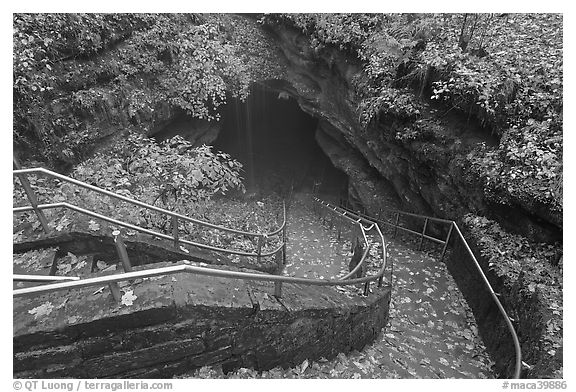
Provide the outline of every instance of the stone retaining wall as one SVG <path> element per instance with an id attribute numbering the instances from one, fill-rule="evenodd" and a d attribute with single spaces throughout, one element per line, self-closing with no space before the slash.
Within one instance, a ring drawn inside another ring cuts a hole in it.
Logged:
<path id="1" fill-rule="evenodd" d="M 542 338 L 543 332 L 547 326 L 546 321 L 550 320 L 552 311 L 544 301 L 538 295 L 525 292 L 520 281 L 514 283 L 506 282 L 491 271 L 488 265 L 488 261 L 482 254 L 480 247 L 474 240 L 474 236 L 462 225 L 463 233 L 469 245 L 487 276 L 495 292 L 500 294 L 499 299 L 510 317 L 514 319 L 513 324 L 520 342 L 522 353 L 522 360 L 526 363 L 532 364 L 530 368 L 522 367 L 521 378 L 555 378 L 562 369 L 562 348 L 557 357 L 548 357 L 542 347 Z M 479 274 L 466 250 L 458 239 L 451 242 L 452 248 L 445 259 L 448 268 L 473 311 L 479 327 L 480 334 L 491 356 L 495 361 L 495 367 L 501 378 L 509 378 L 513 376 L 515 367 L 515 351 L 512 338 L 505 321 Z"/>
<path id="2" fill-rule="evenodd" d="M 85 288 L 44 295 L 36 298 L 15 298 L 14 303 L 14 378 L 148 378 L 169 377 L 206 365 L 221 364 L 224 371 L 246 366 L 262 370 L 279 366 L 293 366 L 307 359 L 332 358 L 339 353 L 359 349 L 374 339 L 387 322 L 390 293 L 390 287 L 375 288 L 369 296 L 349 298 L 333 288 L 287 284 L 283 286 L 283 298 L 279 300 L 272 296 L 273 283 L 222 279 L 181 273 L 133 282 L 126 290 L 132 290 L 137 299 L 129 306 L 113 302 L 108 287 L 95 294 L 99 287 Z M 36 317 L 28 311 L 49 302 L 50 314 Z"/>

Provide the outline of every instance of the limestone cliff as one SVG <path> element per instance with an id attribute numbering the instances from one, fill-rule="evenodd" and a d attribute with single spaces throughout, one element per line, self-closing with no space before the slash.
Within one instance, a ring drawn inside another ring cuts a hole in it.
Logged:
<path id="1" fill-rule="evenodd" d="M 494 145 L 498 143 L 495 137 L 485 130 L 473 119 L 460 118 L 456 115 L 446 116 L 424 99 L 420 100 L 423 114 L 413 125 L 388 113 L 380 113 L 378 120 L 365 127 L 360 123 L 357 109 L 359 102 L 352 89 L 353 81 L 362 71 L 360 64 L 349 55 L 334 49 L 324 49 L 320 54 L 311 49 L 303 35 L 285 26 L 273 28 L 272 32 L 283 54 L 288 70 L 284 81 L 269 81 L 269 86 L 286 92 L 296 99 L 303 110 L 321 120 L 317 134 L 317 140 L 334 164 L 348 174 L 363 204 L 370 211 L 376 211 L 381 207 L 394 207 L 456 220 L 469 211 L 492 218 L 511 231 L 520 233 L 535 241 L 554 241 L 561 237 L 562 217 L 545 209 L 517 204 L 509 206 L 500 205 L 485 199 L 481 184 L 469 170 L 466 155 L 479 143 Z M 406 126 L 416 126 L 425 130 L 425 137 L 418 136 L 413 139 L 397 136 Z M 387 196 L 360 188 L 367 187 L 380 187 Z M 368 171 L 372 172 L 370 181 L 365 181 Z M 390 205 L 391 200 L 399 201 L 397 205 Z"/>

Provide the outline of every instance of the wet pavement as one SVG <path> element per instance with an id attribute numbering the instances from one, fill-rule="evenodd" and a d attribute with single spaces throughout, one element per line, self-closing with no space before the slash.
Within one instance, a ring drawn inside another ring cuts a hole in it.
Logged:
<path id="1" fill-rule="evenodd" d="M 366 378 L 493 378 L 492 363 L 478 334 L 478 329 L 471 311 L 444 264 L 428 253 L 419 251 L 387 238 L 387 260 L 393 267 L 393 291 L 390 309 L 390 322 L 373 344 L 365 347 L 362 351 L 343 354 L 332 360 L 303 363 L 301 367 L 285 370 L 276 369 L 262 373 L 257 377 Z M 331 229 L 314 212 L 312 197 L 304 194 L 296 194 L 289 213 L 286 275 L 322 278 L 331 278 L 344 275 L 348 270 L 348 263 L 351 256 L 349 234 L 343 233 L 341 239 L 337 240 L 336 227 Z M 373 237 L 371 252 L 373 262 L 369 271 L 373 273 L 378 266 L 379 245 Z"/>

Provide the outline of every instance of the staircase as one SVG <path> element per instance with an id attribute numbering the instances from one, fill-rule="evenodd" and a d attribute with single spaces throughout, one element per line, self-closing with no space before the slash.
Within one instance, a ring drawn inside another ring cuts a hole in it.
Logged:
<path id="1" fill-rule="evenodd" d="M 59 282 L 48 284 L 31 283 L 21 278 L 14 286 L 14 297 L 45 294 L 70 289 L 108 286 L 115 301 L 120 302 L 119 286 L 126 286 L 137 280 L 171 277 L 175 283 L 188 274 L 226 280 L 250 282 L 243 290 L 252 293 L 244 301 L 260 312 L 264 303 L 280 311 L 315 306 L 317 301 L 327 301 L 325 306 L 349 306 L 364 297 L 385 301 L 393 287 L 390 309 L 391 321 L 388 329 L 377 338 L 375 343 L 365 349 L 384 359 L 377 367 L 358 365 L 358 370 L 366 377 L 399 377 L 478 378 L 491 377 L 490 368 L 492 364 L 486 354 L 470 311 L 443 264 L 439 260 L 444 256 L 453 228 L 462 236 L 456 225 L 452 221 L 445 241 L 429 234 L 429 223 L 439 219 L 408 214 L 424 220 L 424 227 L 420 232 L 399 223 L 400 212 L 396 212 L 395 223 L 383 222 L 352 210 L 330 204 L 306 194 L 294 194 L 288 221 L 284 207 L 284 221 L 279 229 L 269 234 L 244 232 L 189 218 L 112 193 L 44 169 L 14 170 L 27 190 L 31 206 L 13 208 L 15 213 L 35 211 L 45 231 L 49 227 L 42 213 L 44 209 L 66 208 L 136 232 L 172 242 L 175 249 L 188 255 L 193 248 L 207 251 L 220 256 L 230 254 L 259 261 L 268 257 L 275 266 L 275 273 L 265 273 L 230 267 L 209 268 L 203 263 L 158 264 L 131 271 L 132 264 L 117 242 L 123 243 L 122 235 L 114 234 L 118 258 L 104 263 L 94 251 L 78 254 L 51 249 L 15 254 L 14 275 L 56 276 Z M 43 174 L 171 216 L 173 224 L 171 234 L 158 233 L 65 202 L 39 204 L 23 176 L 32 173 Z M 252 237 L 257 245 L 255 252 L 241 252 L 200 243 L 182 238 L 179 229 L 181 220 L 238 235 Z M 397 230 L 419 236 L 417 249 L 422 248 L 425 240 L 442 245 L 440 257 L 436 258 L 395 241 L 385 242 L 379 223 L 389 228 L 395 237 Z M 359 341 L 362 345 L 373 338 L 372 334 L 359 329 L 352 335 L 364 336 Z M 271 236 L 279 236 L 282 242 L 271 250 L 265 250 Z M 309 297 L 307 301 L 288 304 L 303 293 Z M 273 283 L 273 290 L 268 292 L 256 282 Z M 388 307 L 386 303 L 386 317 L 378 316 L 372 320 L 378 325 L 387 319 Z M 354 243 L 362 243 L 357 254 L 351 252 Z M 352 343 L 342 350 L 348 350 L 360 343 Z M 236 283 L 231 283 L 224 292 L 228 292 Z M 236 306 L 234 300 L 226 306 Z M 358 304 L 367 305 L 363 298 Z M 370 324 L 362 324 L 364 328 L 370 328 Z"/>

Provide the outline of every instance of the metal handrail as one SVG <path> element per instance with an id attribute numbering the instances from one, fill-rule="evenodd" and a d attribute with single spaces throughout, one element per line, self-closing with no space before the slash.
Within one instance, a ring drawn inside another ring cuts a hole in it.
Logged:
<path id="1" fill-rule="evenodd" d="M 522 357 L 521 348 L 518 337 L 510 318 L 506 312 L 503 306 L 485 274 L 466 240 L 456 222 L 452 220 L 437 218 L 424 215 L 394 210 L 388 210 L 396 213 L 411 216 L 418 218 L 436 221 L 442 223 L 449 224 L 450 226 L 446 240 L 442 242 L 444 246 L 441 257 L 443 257 L 446 251 L 453 229 L 457 232 L 481 277 L 493 300 L 496 304 L 501 314 L 505 321 L 513 340 L 515 351 L 515 365 L 514 378 L 520 378 L 522 365 Z M 407 231 L 420 236 L 434 240 L 434 238 L 425 236 L 421 233 L 416 232 L 391 223 L 382 221 L 382 222 Z M 369 218 L 366 214 L 358 213 L 354 213 L 359 216 L 363 216 Z M 340 207 L 347 211 L 352 211 L 344 207 Z M 374 219 L 374 221 L 380 222 L 380 220 Z M 436 240 L 439 242 L 442 240 Z"/>
<path id="2" fill-rule="evenodd" d="M 384 208 L 380 208 L 380 210 L 385 211 L 387 211 L 395 214 L 397 213 L 403 215 L 411 216 L 419 218 L 428 219 L 432 221 L 436 221 L 441 223 L 445 223 L 449 224 L 453 222 L 452 220 L 446 219 L 420 214 L 394 209 Z M 352 210 L 351 209 L 345 206 L 341 207 L 348 210 Z M 359 214 L 363 213 L 357 212 L 355 213 Z"/>
<path id="3" fill-rule="evenodd" d="M 516 358 L 514 378 L 520 378 L 522 363 L 522 358 L 521 349 L 518 337 L 510 319 L 492 287 L 472 251 L 459 228 L 455 221 L 452 221 L 453 227 L 456 231 L 461 239 L 467 251 L 471 257 L 485 284 L 489 291 L 492 298 L 496 304 L 505 321 L 513 339 L 516 354 Z"/>
<path id="4" fill-rule="evenodd" d="M 277 229 L 268 233 L 257 233 L 244 231 L 214 224 L 183 215 L 133 199 L 127 197 L 86 183 L 69 177 L 49 170 L 44 168 L 29 168 L 27 169 L 19 169 L 13 170 L 13 175 L 43 174 L 93 191 L 97 193 L 103 194 L 119 200 L 151 210 L 192 223 L 211 228 L 241 235 L 257 237 L 262 236 L 271 237 L 281 232 L 286 222 L 286 218 L 284 213 L 283 224 Z"/>
<path id="5" fill-rule="evenodd" d="M 386 243 L 384 237 L 377 224 L 373 222 L 369 222 L 377 231 L 383 244 L 382 255 L 382 263 L 381 267 L 376 274 L 354 279 L 323 279 L 292 277 L 262 273 L 256 273 L 226 270 L 186 265 L 181 265 L 157 268 L 125 273 L 78 280 L 77 281 L 57 283 L 34 287 L 24 288 L 13 290 L 13 296 L 16 297 L 33 294 L 40 294 L 62 290 L 92 286 L 102 284 L 108 284 L 127 280 L 180 273 L 188 273 L 233 279 L 267 281 L 277 283 L 283 283 L 304 284 L 318 286 L 334 286 L 353 285 L 363 283 L 367 284 L 365 292 L 370 282 L 378 280 L 378 285 L 382 286 L 382 280 L 386 267 Z M 29 211 L 33 207 L 25 207 Z M 360 225 L 361 231 L 366 229 Z"/>
<path id="6" fill-rule="evenodd" d="M 35 207 L 29 206 L 13 208 L 13 212 L 17 213 L 31 211 L 36 209 L 41 210 L 53 208 L 66 208 L 113 224 L 157 237 L 174 241 L 176 239 L 174 236 L 165 234 L 145 228 L 112 218 L 106 216 L 77 206 L 66 202 L 58 202 L 60 203 L 40 204 Z M 258 256 L 265 257 L 273 255 L 282 248 L 283 243 L 272 251 L 267 253 L 254 253 L 239 251 L 216 247 L 179 238 L 178 239 L 179 243 L 185 244 L 209 250 L 226 253 L 244 256 Z"/>
<path id="7" fill-rule="evenodd" d="M 343 277 L 340 279 L 348 279 L 356 274 L 361 269 L 364 264 L 370 249 L 369 243 L 366 234 L 366 232 L 375 228 L 380 236 L 383 247 L 382 252 L 383 252 L 384 268 L 386 264 L 386 244 L 385 239 L 378 225 L 375 221 L 370 220 L 355 213 L 344 209 L 338 206 L 334 206 L 314 196 L 314 200 L 329 211 L 337 213 L 342 217 L 356 224 L 360 227 L 366 247 L 366 248 L 355 268 Z M 360 223 L 363 222 L 370 225 L 367 229 Z M 382 281 L 382 277 L 380 277 L 379 284 L 380 285 Z"/>
<path id="8" fill-rule="evenodd" d="M 430 240 L 439 244 L 445 245 L 447 241 L 426 234 L 423 232 L 417 232 L 406 227 L 401 226 L 395 223 L 388 222 L 380 218 L 376 219 L 365 214 L 360 212 L 354 212 L 360 216 L 361 216 L 373 219 L 379 223 L 393 227 L 409 233 L 414 234 L 426 239 Z M 428 219 L 428 221 L 434 221 L 439 223 L 450 224 L 452 223 L 452 221 L 444 219 L 412 213 L 389 209 L 388 211 L 398 214 L 403 215 L 415 217 L 417 218 Z M 352 212 L 354 210 L 344 206 L 340 206 L 347 211 Z"/>
<path id="9" fill-rule="evenodd" d="M 127 280 L 147 278 L 162 275 L 170 275 L 184 272 L 193 274 L 234 279 L 279 282 L 297 284 L 305 284 L 317 286 L 335 286 L 352 285 L 376 280 L 380 274 L 345 280 L 338 280 L 303 278 L 269 274 L 263 274 L 193 266 L 185 264 L 180 265 L 129 272 L 113 275 L 109 275 L 66 282 L 13 290 L 13 297 L 23 296 L 29 294 L 43 294 L 55 291 L 86 287 L 97 285 L 123 281 Z"/>
<path id="10" fill-rule="evenodd" d="M 31 275 L 13 274 L 13 281 L 18 282 L 42 282 L 65 281 L 76 281 L 80 279 L 79 277 L 75 277 L 61 276 Z"/>

